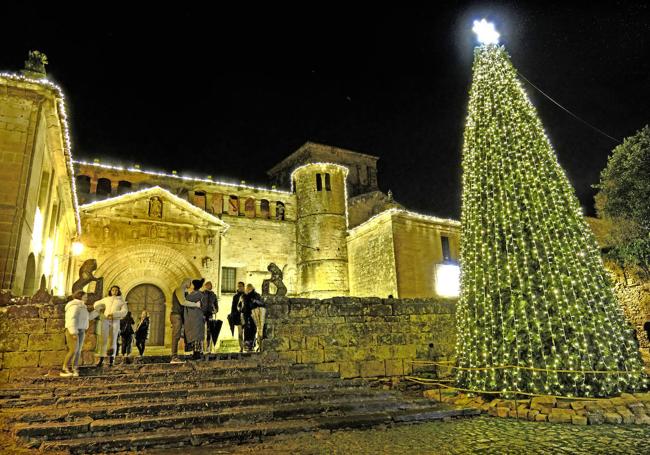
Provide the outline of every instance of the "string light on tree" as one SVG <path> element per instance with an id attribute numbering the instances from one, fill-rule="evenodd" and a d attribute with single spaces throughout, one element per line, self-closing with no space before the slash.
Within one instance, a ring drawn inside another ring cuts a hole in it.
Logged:
<path id="1" fill-rule="evenodd" d="M 498 45 L 499 34 L 489 22 L 475 20 L 473 29 L 481 45 L 476 48 L 463 148 L 463 176 L 461 248 L 461 293 L 459 302 L 457 354 L 459 365 L 457 379 L 459 387 L 476 390 L 525 392 L 569 396 L 607 396 L 644 387 L 646 383 L 640 356 L 613 292 L 594 239 L 583 217 L 579 203 L 546 135 L 539 118 L 517 78 L 517 74 L 504 47 Z"/>

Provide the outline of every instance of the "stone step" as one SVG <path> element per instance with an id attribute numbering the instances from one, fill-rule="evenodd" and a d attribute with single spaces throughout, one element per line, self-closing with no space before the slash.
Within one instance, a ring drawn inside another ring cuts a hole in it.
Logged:
<path id="1" fill-rule="evenodd" d="M 348 397 L 353 400 L 371 398 L 382 398 L 391 399 L 395 396 L 387 392 L 355 387 L 342 387 L 336 388 L 328 387 L 323 389 L 295 389 L 290 391 L 282 389 L 244 393 L 238 391 L 229 395 L 206 395 L 205 393 L 192 395 L 178 393 L 174 396 L 160 397 L 156 399 L 144 398 L 122 402 L 104 400 L 99 402 L 70 407 L 32 407 L 28 409 L 7 410 L 4 415 L 6 421 L 11 422 L 75 421 L 89 417 L 93 419 L 122 418 L 137 416 L 146 416 L 195 411 L 225 409 L 229 407 L 298 402 L 306 400 L 318 400 Z"/>
<path id="2" fill-rule="evenodd" d="M 0 408 L 53 405 L 62 397 L 78 397 L 82 398 L 89 395 L 95 396 L 147 391 L 152 392 L 163 392 L 171 389 L 190 390 L 194 389 L 198 390 L 222 387 L 251 386 L 262 382 L 275 384 L 281 382 L 290 386 L 293 382 L 310 381 L 339 381 L 338 374 L 315 372 L 309 370 L 297 371 L 275 372 L 271 374 L 261 374 L 256 371 L 244 372 L 238 376 L 206 377 L 206 375 L 192 376 L 183 375 L 179 378 L 171 377 L 156 380 L 152 379 L 135 382 L 115 382 L 107 384 L 98 380 L 90 380 L 69 381 L 67 386 L 63 384 L 50 385 L 49 388 L 43 386 L 19 389 L 15 389 L 12 395 L 20 397 L 0 400 Z"/>
<path id="3" fill-rule="evenodd" d="M 184 384 L 171 384 L 160 391 L 147 386 L 145 390 L 138 390 L 115 393 L 84 395 L 78 396 L 74 395 L 59 397 L 54 404 L 59 407 L 110 401 L 115 402 L 130 402 L 136 400 L 159 400 L 167 397 L 178 398 L 221 396 L 239 393 L 275 393 L 288 391 L 333 389 L 359 387 L 365 384 L 361 379 L 343 380 L 335 380 L 303 379 L 291 381 L 287 381 L 285 376 L 282 381 L 271 381 L 246 384 L 229 385 L 213 387 L 206 387 L 187 389 Z"/>
<path id="4" fill-rule="evenodd" d="M 231 422 L 222 425 L 202 424 L 192 428 L 177 429 L 165 428 L 145 432 L 120 434 L 108 438 L 104 436 L 94 436 L 42 442 L 39 447 L 44 451 L 68 451 L 74 454 L 126 451 L 132 451 L 158 447 L 172 448 L 213 444 L 240 443 L 280 434 L 290 434 L 305 431 L 315 431 L 321 429 L 367 428 L 383 424 L 401 423 L 405 421 L 423 421 L 471 415 L 470 410 L 456 410 L 442 411 L 438 408 L 421 408 L 423 409 L 390 412 L 354 413 L 343 416 L 314 416 L 306 418 L 251 423 Z"/>
<path id="5" fill-rule="evenodd" d="M 163 427 L 170 428 L 193 427 L 210 423 L 221 424 L 228 422 L 266 422 L 302 416 L 341 415 L 353 413 L 364 414 L 390 410 L 397 411 L 418 406 L 406 403 L 391 396 L 361 397 L 346 396 L 330 398 L 328 397 L 302 400 L 298 403 L 277 403 L 237 406 L 231 406 L 224 409 L 219 408 L 200 411 L 180 409 L 172 414 L 158 415 L 131 416 L 119 418 L 94 419 L 90 417 L 83 417 L 73 421 L 50 421 L 43 423 L 18 423 L 13 426 L 13 433 L 20 438 L 30 440 L 48 440 L 90 436 L 94 434 L 112 437 L 117 434 L 149 431 Z"/>
<path id="6" fill-rule="evenodd" d="M 302 366 L 290 367 L 278 365 L 273 365 L 265 367 L 221 368 L 200 368 L 184 367 L 179 365 L 179 368 L 160 371 L 118 372 L 107 374 L 90 375 L 77 377 L 45 376 L 41 378 L 35 378 L 32 383 L 23 382 L 20 387 L 12 386 L 4 388 L 4 394 L 26 393 L 42 393 L 44 388 L 61 387 L 75 387 L 87 385 L 99 385 L 103 384 L 110 385 L 116 383 L 153 383 L 161 381 L 178 381 L 203 380 L 209 379 L 215 381 L 231 379 L 240 376 L 247 376 L 256 375 L 262 377 L 274 377 L 280 375 L 300 375 L 325 378 L 334 378 L 339 377 L 338 373 L 316 371 L 308 366 Z"/>

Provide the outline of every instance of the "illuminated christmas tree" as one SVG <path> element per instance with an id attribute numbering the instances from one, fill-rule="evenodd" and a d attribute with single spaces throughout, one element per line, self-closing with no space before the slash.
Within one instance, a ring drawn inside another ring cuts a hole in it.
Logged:
<path id="1" fill-rule="evenodd" d="M 584 219 L 580 205 L 546 135 L 536 111 L 526 95 L 504 48 L 498 45 L 498 34 L 491 24 L 481 21 L 474 24 L 482 45 L 476 48 L 463 150 L 462 235 L 461 242 L 461 293 L 458 310 L 457 387 L 485 391 L 520 392 L 569 396 L 607 396 L 644 387 L 645 381 L 641 359 L 630 329 L 615 298 L 596 243 Z"/>

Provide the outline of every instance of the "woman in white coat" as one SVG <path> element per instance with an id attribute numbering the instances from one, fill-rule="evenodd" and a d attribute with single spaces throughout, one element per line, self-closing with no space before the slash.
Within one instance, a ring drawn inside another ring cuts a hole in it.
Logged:
<path id="1" fill-rule="evenodd" d="M 100 359 L 97 366 L 101 367 L 105 358 L 109 352 L 109 341 L 110 343 L 110 356 L 109 365 L 113 365 L 114 360 L 117 350 L 117 338 L 119 334 L 120 326 L 120 320 L 125 317 L 128 312 L 127 304 L 124 300 L 119 286 L 111 286 L 108 296 L 94 303 L 94 309 L 101 312 L 99 321 L 100 327 L 98 342 L 98 355 Z"/>
<path id="2" fill-rule="evenodd" d="M 62 377 L 79 376 L 78 366 L 86 331 L 89 326 L 89 321 L 98 316 L 98 311 L 88 312 L 86 305 L 87 295 L 84 291 L 78 291 L 73 294 L 73 299 L 65 305 L 65 334 L 68 351 L 64 359 L 61 375 Z M 72 367 L 70 372 L 69 364 Z"/>

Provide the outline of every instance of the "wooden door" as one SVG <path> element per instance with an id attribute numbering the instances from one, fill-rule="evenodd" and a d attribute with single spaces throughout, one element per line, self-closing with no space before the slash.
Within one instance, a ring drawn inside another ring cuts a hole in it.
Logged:
<path id="1" fill-rule="evenodd" d="M 164 345 L 165 322 L 165 298 L 163 293 L 157 286 L 150 284 L 141 284 L 130 290 L 126 298 L 127 304 L 133 318 L 136 322 L 135 329 L 140 319 L 141 312 L 145 310 L 149 313 L 150 321 L 150 328 L 148 344 L 155 346 L 160 346 Z"/>

